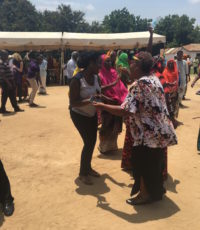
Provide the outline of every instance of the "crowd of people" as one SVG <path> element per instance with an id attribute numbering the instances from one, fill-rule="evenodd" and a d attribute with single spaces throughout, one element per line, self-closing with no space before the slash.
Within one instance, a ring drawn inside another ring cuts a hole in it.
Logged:
<path id="1" fill-rule="evenodd" d="M 166 191 L 163 185 L 168 176 L 167 163 L 167 151 L 169 146 L 177 144 L 177 138 L 174 130 L 183 123 L 178 121 L 179 109 L 185 107 L 183 102 L 186 96 L 188 82 L 190 81 L 190 74 L 189 70 L 191 66 L 185 58 L 183 51 L 178 51 L 176 58 L 166 61 L 163 56 L 152 56 L 152 50 L 153 30 L 150 28 L 150 37 L 148 46 L 146 51 L 137 51 L 129 53 L 119 50 L 117 51 L 111 50 L 106 53 L 88 52 L 80 52 L 74 59 L 72 55 L 73 63 L 72 72 L 70 80 L 70 112 L 71 118 L 82 139 L 84 144 L 81 155 L 79 178 L 82 182 L 88 185 L 93 185 L 92 176 L 97 177 L 101 175 L 93 169 L 91 164 L 98 131 L 99 129 L 99 144 L 98 149 L 101 154 L 108 154 L 118 150 L 117 139 L 122 130 L 123 122 L 126 126 L 126 133 L 122 155 L 122 161 L 121 166 L 123 170 L 132 170 L 135 182 L 131 191 L 131 198 L 127 200 L 127 203 L 133 205 L 143 204 L 163 199 L 163 195 Z M 200 76 L 195 78 L 192 87 L 200 77 Z"/>
<path id="2" fill-rule="evenodd" d="M 34 103 L 34 99 L 39 88 L 39 94 L 46 94 L 46 73 L 47 63 L 45 59 L 39 53 L 35 52 L 31 52 L 27 54 L 23 60 L 19 53 L 15 53 L 9 56 L 7 51 L 1 49 L 0 54 L 0 84 L 2 93 L 1 98 L 1 104 L 0 113 L 4 115 L 12 113 L 6 109 L 7 98 L 9 98 L 12 106 L 15 112 L 25 112 L 19 107 L 19 103 L 25 102 L 29 103 L 29 107 L 38 107 L 38 105 Z M 2 161 L 0 159 L 0 203 L 3 207 L 3 211 L 6 216 L 11 216 L 14 211 L 14 199 L 11 193 L 10 183 L 6 173 L 4 169 Z M 31 88 L 31 92 L 28 99 L 28 84 Z"/>
<path id="3" fill-rule="evenodd" d="M 123 122 L 126 126 L 126 131 L 121 166 L 123 170 L 131 170 L 135 181 L 131 191 L 131 198 L 126 200 L 129 205 L 139 205 L 161 200 L 166 191 L 163 184 L 168 175 L 167 168 L 167 147 L 177 144 L 175 129 L 182 123 L 178 121 L 179 108 L 184 108 L 183 101 L 186 95 L 188 83 L 190 79 L 190 66 L 182 51 L 178 51 L 176 59 L 170 60 L 166 63 L 165 58 L 161 56 L 152 56 L 153 29 L 150 29 L 150 37 L 148 46 L 146 51 L 135 50 L 134 52 L 118 51 L 111 50 L 106 53 L 101 53 L 93 51 L 72 52 L 71 58 L 63 68 L 65 77 L 70 88 L 69 96 L 70 100 L 70 116 L 84 143 L 81 156 L 79 179 L 88 186 L 93 184 L 92 177 L 102 176 L 91 166 L 92 158 L 99 129 L 99 152 L 106 155 L 118 150 L 117 139 L 122 130 Z M 1 106 L 0 113 L 5 114 L 10 113 L 5 109 L 8 96 L 15 112 L 24 112 L 17 104 L 28 101 L 30 107 L 38 107 L 34 100 L 39 88 L 39 94 L 46 94 L 47 60 L 37 52 L 28 52 L 24 59 L 17 52 L 10 56 L 4 49 L 0 53 L 0 82 L 2 90 Z M 11 193 L 10 184 L 2 163 L 0 160 L 0 182 L 2 186 L 0 190 L 0 201 L 3 205 L 3 210 L 6 216 L 12 215 L 14 208 L 13 197 Z M 200 76 L 199 74 L 191 84 L 192 88 Z M 28 96 L 28 84 L 31 88 L 31 92 Z"/>
<path id="4" fill-rule="evenodd" d="M 1 103 L 0 113 L 4 114 L 8 114 L 11 112 L 6 109 L 6 104 L 8 97 L 15 112 L 22 112 L 25 110 L 20 109 L 19 104 L 25 102 L 29 103 L 29 107 L 37 107 L 38 105 L 34 103 L 35 96 L 39 88 L 39 94 L 46 94 L 46 86 L 47 66 L 47 62 L 43 56 L 37 52 L 33 52 L 27 53 L 23 60 L 19 53 L 15 53 L 12 55 L 8 55 L 8 52 L 4 50 L 1 51 L 0 68 L 0 73 L 2 94 Z M 32 90 L 31 91 L 29 96 L 28 92 L 28 87 L 30 86 Z"/>

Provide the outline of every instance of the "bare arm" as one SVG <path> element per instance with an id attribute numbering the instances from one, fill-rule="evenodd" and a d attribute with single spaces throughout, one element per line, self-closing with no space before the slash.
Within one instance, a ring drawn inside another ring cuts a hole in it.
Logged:
<path id="1" fill-rule="evenodd" d="M 114 105 L 109 105 L 101 103 L 94 102 L 93 105 L 97 108 L 101 110 L 104 110 L 114 115 L 124 117 L 122 116 L 127 116 L 131 114 L 131 113 L 126 111 L 122 108 L 120 107 L 122 106 Z"/>
<path id="2" fill-rule="evenodd" d="M 152 55 L 152 51 L 153 37 L 153 28 L 151 27 L 149 27 L 150 36 L 149 41 L 147 48 L 147 52 L 151 53 Z"/>

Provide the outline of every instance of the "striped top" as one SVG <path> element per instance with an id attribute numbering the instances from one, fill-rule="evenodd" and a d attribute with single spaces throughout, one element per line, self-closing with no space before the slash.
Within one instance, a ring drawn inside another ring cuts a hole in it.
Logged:
<path id="1" fill-rule="evenodd" d="M 1 81 L 7 78 L 8 79 L 13 79 L 13 74 L 10 67 L 8 62 L 3 62 L 0 58 L 0 79 Z"/>

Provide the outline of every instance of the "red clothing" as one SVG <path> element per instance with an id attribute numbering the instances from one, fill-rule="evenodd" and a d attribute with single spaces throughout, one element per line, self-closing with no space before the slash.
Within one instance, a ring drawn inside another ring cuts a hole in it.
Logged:
<path id="1" fill-rule="evenodd" d="M 177 83 L 173 86 L 170 86 L 168 87 L 169 93 L 172 93 L 177 91 L 178 89 L 178 71 L 176 62 L 173 60 L 169 60 L 167 63 L 167 65 L 163 72 L 163 75 L 166 81 L 166 83 Z"/>
<path id="2" fill-rule="evenodd" d="M 157 71 L 156 73 L 155 71 L 155 75 L 159 78 L 160 82 L 163 87 L 164 91 L 165 94 L 169 93 L 169 86 L 168 86 L 165 78 L 162 73 L 161 73 Z"/>

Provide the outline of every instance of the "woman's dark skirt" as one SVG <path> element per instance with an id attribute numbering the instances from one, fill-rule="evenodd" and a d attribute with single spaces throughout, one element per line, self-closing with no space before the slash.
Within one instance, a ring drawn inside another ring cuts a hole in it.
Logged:
<path id="1" fill-rule="evenodd" d="M 163 172 L 165 165 L 164 159 L 165 153 L 165 149 L 159 148 L 150 148 L 142 145 L 140 146 L 133 147 L 132 155 L 133 173 L 135 180 L 140 180 L 141 177 L 143 177 L 144 183 L 149 194 L 153 200 L 161 200 L 165 190 L 163 186 Z"/>

